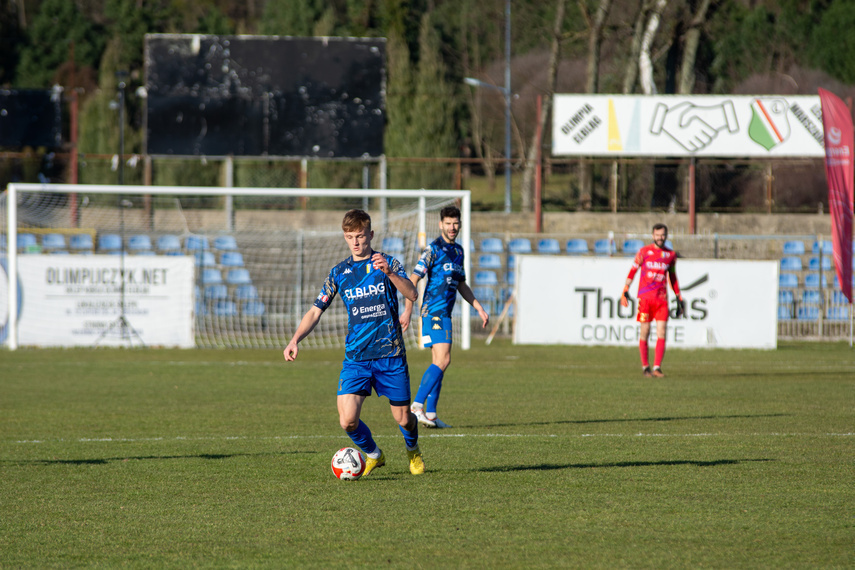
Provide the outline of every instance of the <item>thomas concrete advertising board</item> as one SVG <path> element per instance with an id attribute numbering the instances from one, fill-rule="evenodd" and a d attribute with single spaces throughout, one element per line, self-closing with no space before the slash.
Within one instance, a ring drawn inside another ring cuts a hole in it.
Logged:
<path id="1" fill-rule="evenodd" d="M 517 257 L 517 313 L 513 341 L 520 344 L 554 344 L 638 346 L 639 328 L 636 318 L 638 274 L 630 291 L 633 301 L 626 309 L 620 305 L 619 300 L 632 260 L 628 258 L 580 258 L 529 255 Z M 777 296 L 778 267 L 775 261 L 681 260 L 675 265 L 686 308 L 685 318 L 675 319 L 676 303 L 673 292 L 669 290 L 672 309 L 667 330 L 668 348 L 700 348 L 705 347 L 774 349 L 777 345 Z M 651 342 L 656 336 L 655 325 L 651 333 Z"/>
<path id="2" fill-rule="evenodd" d="M 122 315 L 121 290 L 124 279 L 124 319 L 135 333 L 130 340 L 137 347 L 141 342 L 148 346 L 194 347 L 193 297 L 194 267 L 192 258 L 181 256 L 126 256 L 123 269 L 119 256 L 97 255 L 23 255 L 18 257 L 19 299 L 18 343 L 23 346 L 129 346 L 128 336 L 123 337 L 119 320 Z"/>
<path id="3" fill-rule="evenodd" d="M 656 96 L 601 95 L 556 95 L 553 119 L 553 156 L 580 156 L 753 157 L 767 158 L 782 157 L 807 157 L 820 158 L 824 156 L 822 116 L 819 97 L 767 95 L 751 96 L 676 95 Z"/>

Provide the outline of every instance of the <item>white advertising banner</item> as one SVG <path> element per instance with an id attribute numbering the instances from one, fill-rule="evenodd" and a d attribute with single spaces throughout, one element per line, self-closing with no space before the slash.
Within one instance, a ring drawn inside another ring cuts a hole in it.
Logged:
<path id="1" fill-rule="evenodd" d="M 123 268 L 120 255 L 20 255 L 18 259 L 20 314 L 18 325 L 18 344 L 22 346 L 139 346 L 194 347 L 194 264 L 192 258 L 184 256 L 125 256 Z M 122 283 L 124 279 L 124 315 L 122 311 Z M 128 326 L 122 328 L 122 316 Z"/>
<path id="2" fill-rule="evenodd" d="M 638 346 L 639 326 L 636 320 L 638 273 L 630 290 L 633 301 L 626 309 L 620 305 L 619 299 L 632 262 L 631 258 L 566 257 L 526 255 L 517 257 L 517 298 L 514 342 L 521 344 L 553 344 Z M 673 292 L 669 291 L 672 309 L 667 329 L 668 348 L 748 348 L 773 349 L 777 347 L 777 306 L 778 264 L 774 261 L 685 260 L 680 258 L 676 268 L 682 294 L 686 304 L 686 316 L 675 319 L 676 303 Z M 656 339 L 656 325 L 651 328 L 651 343 Z"/>
<path id="3" fill-rule="evenodd" d="M 750 96 L 675 95 L 653 96 L 572 94 L 555 96 L 553 119 L 553 156 L 647 156 L 670 157 L 811 157 L 820 158 L 824 156 L 822 116 L 819 96 L 788 96 L 772 95 Z"/>

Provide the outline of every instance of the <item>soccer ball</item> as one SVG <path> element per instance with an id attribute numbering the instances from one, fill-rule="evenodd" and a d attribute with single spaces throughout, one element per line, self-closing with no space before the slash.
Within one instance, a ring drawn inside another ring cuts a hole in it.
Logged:
<path id="1" fill-rule="evenodd" d="M 339 480 L 353 481 L 359 479 L 364 472 L 366 466 L 364 457 L 358 449 L 348 447 L 344 447 L 337 451 L 332 458 L 331 466 L 334 474 Z"/>

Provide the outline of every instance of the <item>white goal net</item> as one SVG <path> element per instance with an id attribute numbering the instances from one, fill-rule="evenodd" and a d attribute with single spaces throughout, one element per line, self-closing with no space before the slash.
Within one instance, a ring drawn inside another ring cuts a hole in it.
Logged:
<path id="1" fill-rule="evenodd" d="M 0 340 L 12 349 L 20 345 L 50 346 L 117 345 L 283 348 L 315 298 L 331 267 L 349 255 L 340 227 L 344 213 L 351 208 L 363 208 L 372 215 L 373 249 L 399 257 L 410 274 L 423 246 L 438 235 L 439 210 L 448 204 L 458 204 L 462 215 L 461 244 L 467 253 L 465 269 L 469 275 L 470 201 L 469 191 L 230 188 L 94 185 L 10 184 L 0 201 L 4 213 L 0 252 Z M 335 302 L 303 345 L 341 348 L 347 331 L 347 317 L 342 302 Z M 113 275 L 123 275 L 118 286 L 105 289 L 66 286 L 87 275 L 114 267 Z M 455 340 L 464 349 L 470 346 L 471 313 L 466 302 L 459 298 L 454 320 Z M 191 270 L 183 281 L 163 283 L 156 270 L 180 257 Z M 24 279 L 28 267 L 47 268 L 31 271 L 67 285 L 44 293 Z M 187 315 L 191 344 L 168 340 Z M 417 310 L 407 336 L 409 347 L 419 346 Z"/>

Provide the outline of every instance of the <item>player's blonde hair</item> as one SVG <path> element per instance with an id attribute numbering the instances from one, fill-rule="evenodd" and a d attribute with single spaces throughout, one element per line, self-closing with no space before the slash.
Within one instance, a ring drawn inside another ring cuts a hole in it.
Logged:
<path id="1" fill-rule="evenodd" d="M 366 212 L 360 209 L 352 209 L 345 214 L 342 223 L 342 230 L 345 232 L 352 232 L 362 230 L 364 229 L 366 232 L 371 231 L 371 218 Z"/>

